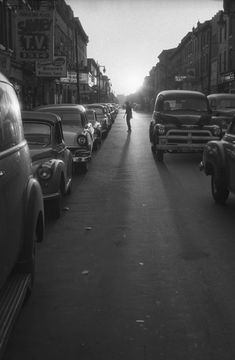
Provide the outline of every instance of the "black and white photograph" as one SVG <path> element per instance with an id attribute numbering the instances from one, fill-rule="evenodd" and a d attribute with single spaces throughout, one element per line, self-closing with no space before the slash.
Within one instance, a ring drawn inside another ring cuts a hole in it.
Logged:
<path id="1" fill-rule="evenodd" d="M 0 360 L 235 360 L 235 127 L 235 0 L 0 0 Z"/>

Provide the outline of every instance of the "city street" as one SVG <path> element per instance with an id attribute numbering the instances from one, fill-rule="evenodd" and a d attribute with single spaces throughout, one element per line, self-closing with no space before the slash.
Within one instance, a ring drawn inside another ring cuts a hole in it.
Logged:
<path id="1" fill-rule="evenodd" d="M 120 110 L 109 134 L 93 157 L 87 173 L 74 176 L 72 193 L 65 198 L 63 216 L 57 221 L 47 220 L 45 241 L 37 245 L 37 260 L 36 279 L 32 295 L 19 314 L 6 349 L 4 360 L 190 360 L 233 360 L 235 356 L 235 260 L 234 222 L 235 214 L 235 197 L 230 196 L 226 206 L 219 206 L 214 203 L 210 191 L 210 178 L 198 170 L 202 154 L 166 154 L 163 163 L 157 162 L 152 154 L 148 134 L 151 114 L 133 112 L 132 132 L 128 134 L 123 116 L 124 111 Z"/>

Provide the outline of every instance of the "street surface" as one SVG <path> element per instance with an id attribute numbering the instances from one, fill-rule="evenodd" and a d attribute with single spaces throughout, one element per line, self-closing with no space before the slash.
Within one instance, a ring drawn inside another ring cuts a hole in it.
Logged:
<path id="1" fill-rule="evenodd" d="M 36 278 L 33 294 L 22 310 L 12 332 L 6 351 L 4 360 L 203 360 L 235 360 L 235 239 L 234 235 L 235 197 L 230 197 L 226 206 L 220 207 L 213 202 L 210 192 L 210 179 L 199 171 L 200 154 L 165 154 L 164 163 L 157 163 L 152 154 L 148 137 L 150 115 L 133 112 L 132 133 L 128 134 L 121 109 L 112 129 L 90 163 L 88 173 L 74 176 L 72 194 L 65 199 L 63 215 L 58 221 L 47 220 L 45 241 L 37 246 L 38 250 Z"/>

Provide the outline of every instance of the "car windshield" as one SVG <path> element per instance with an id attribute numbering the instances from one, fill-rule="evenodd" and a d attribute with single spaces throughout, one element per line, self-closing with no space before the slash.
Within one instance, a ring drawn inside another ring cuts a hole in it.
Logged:
<path id="1" fill-rule="evenodd" d="M 51 142 L 51 129 L 50 125 L 33 122 L 23 122 L 23 125 L 25 137 L 29 145 L 37 145 L 41 147 L 47 147 Z"/>
<path id="2" fill-rule="evenodd" d="M 180 97 L 176 98 L 169 98 L 164 100 L 163 103 L 163 110 L 164 112 L 168 112 L 181 111 L 179 112 L 186 111 L 191 111 L 195 112 L 208 111 L 208 106 L 207 101 L 202 98 L 189 97 L 183 98 Z"/>
<path id="3" fill-rule="evenodd" d="M 216 108 L 218 109 L 235 108 L 235 98 L 226 98 L 228 99 L 223 99 L 217 100 Z"/>

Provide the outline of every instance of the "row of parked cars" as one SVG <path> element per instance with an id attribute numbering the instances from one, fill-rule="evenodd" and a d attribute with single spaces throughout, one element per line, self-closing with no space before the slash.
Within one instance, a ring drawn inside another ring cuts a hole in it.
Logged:
<path id="1" fill-rule="evenodd" d="M 93 151 L 96 150 L 108 133 L 114 121 L 117 114 L 117 107 L 112 104 L 89 104 L 85 105 L 71 104 L 50 104 L 48 105 L 40 106 L 31 111 L 23 111 L 22 116 L 24 132 L 25 137 L 28 143 L 33 163 L 33 170 L 35 178 L 39 181 L 42 189 L 44 200 L 50 209 L 50 214 L 55 218 L 59 218 L 61 211 L 61 199 L 66 194 L 71 193 L 73 174 L 83 171 L 87 171 L 89 161 L 91 160 Z"/>
<path id="2" fill-rule="evenodd" d="M 203 156 L 199 169 L 204 170 L 205 174 L 211 176 L 211 190 L 213 198 L 217 203 L 224 204 L 228 197 L 230 192 L 235 193 L 235 94 L 212 94 L 207 96 L 201 92 L 182 90 L 166 90 L 159 93 L 156 99 L 153 115 L 149 128 L 149 137 L 152 150 L 158 161 L 162 161 L 166 152 L 170 153 L 179 152 L 203 152 Z"/>
<path id="3" fill-rule="evenodd" d="M 31 111 L 21 111 L 19 102 L 14 89 L 10 82 L 0 72 L 0 192 L 1 196 L 0 207 L 0 229 L 1 233 L 0 242 L 0 357 L 9 334 L 14 320 L 25 298 L 30 294 L 34 281 L 35 253 L 36 243 L 42 241 L 44 237 L 45 221 L 45 204 L 49 205 L 53 217 L 59 218 L 61 209 L 61 199 L 64 194 L 71 192 L 73 175 L 79 170 L 87 169 L 87 164 L 92 157 L 92 153 L 107 135 L 115 119 L 118 109 L 114 104 L 100 104 L 78 105 L 73 104 L 45 105 Z"/>

